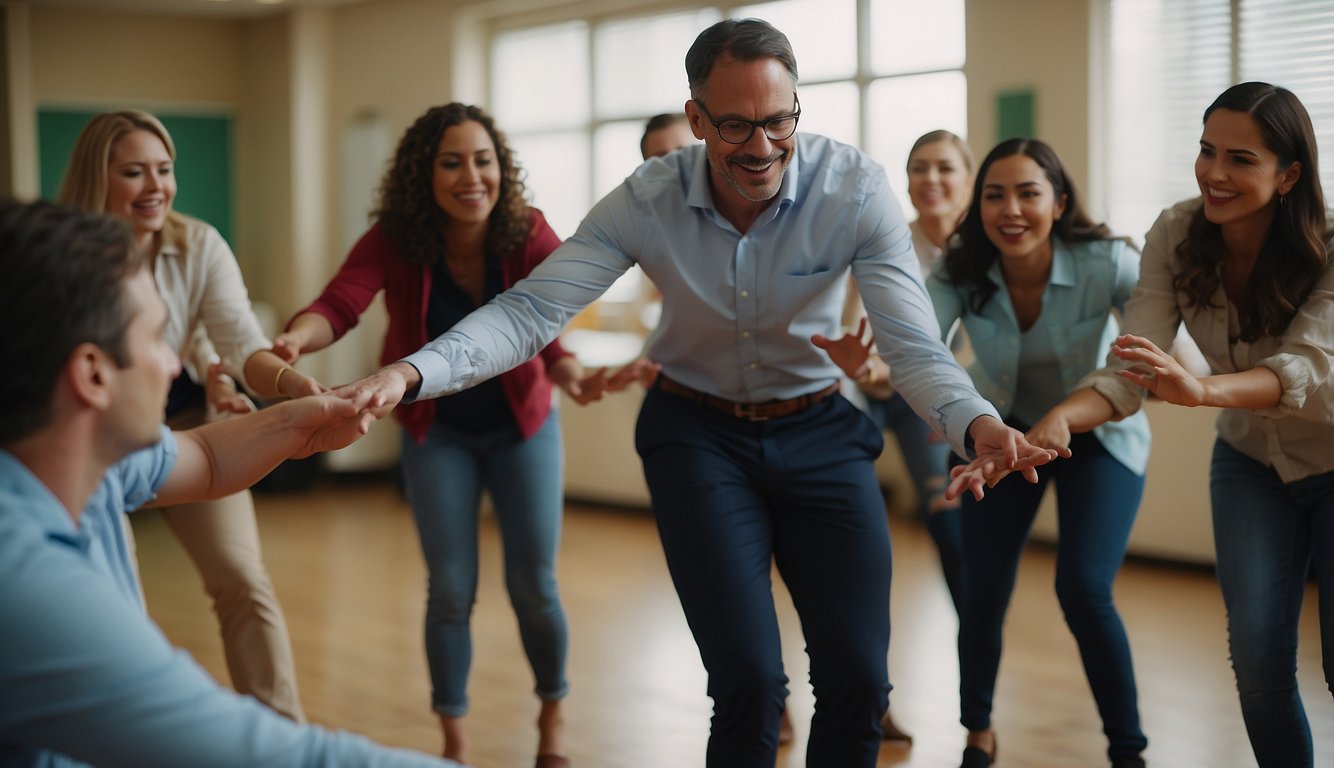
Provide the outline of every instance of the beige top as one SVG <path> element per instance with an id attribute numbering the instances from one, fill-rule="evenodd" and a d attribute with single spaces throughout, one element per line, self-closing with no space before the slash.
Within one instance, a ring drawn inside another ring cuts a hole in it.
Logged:
<path id="1" fill-rule="evenodd" d="M 943 249 L 934 245 L 927 236 L 917 219 L 909 224 L 913 244 L 921 269 L 921 274 L 924 281 L 930 274 L 933 268 L 943 255 Z"/>
<path id="2" fill-rule="evenodd" d="M 190 360 L 197 368 L 207 364 L 207 350 L 191 350 L 195 328 L 202 326 L 220 358 L 227 373 L 244 386 L 244 364 L 258 350 L 272 347 L 254 314 L 237 261 L 227 243 L 213 227 L 196 219 L 186 217 L 187 254 L 183 256 L 174 246 L 165 245 L 154 260 L 154 276 L 162 299 L 167 306 L 168 322 L 165 334 L 166 342 L 182 357 Z M 196 371 L 201 384 L 207 369 Z"/>
<path id="3" fill-rule="evenodd" d="M 1179 270 L 1176 249 L 1187 233 L 1191 218 L 1202 204 L 1198 197 L 1165 210 L 1147 234 L 1138 285 L 1128 303 L 1122 325 L 1125 332 L 1147 338 L 1162 349 L 1169 348 L 1182 321 L 1215 374 L 1242 372 L 1261 366 L 1274 370 L 1284 388 L 1279 406 L 1267 409 L 1222 409 L 1215 424 L 1220 438 L 1238 451 L 1273 468 L 1286 484 L 1310 476 L 1334 471 L 1334 386 L 1331 382 L 1331 357 L 1334 353 L 1334 259 L 1329 260 L 1308 297 L 1284 333 L 1278 337 L 1265 337 L 1252 343 L 1229 341 L 1239 330 L 1238 314 L 1220 286 L 1209 308 L 1192 308 L 1172 286 L 1172 276 Z M 1091 386 L 1110 401 L 1120 418 L 1137 411 L 1147 392 L 1116 375 L 1114 371 L 1127 365 L 1109 354 L 1108 366 L 1087 376 L 1079 386 Z M 1327 242 L 1327 253 L 1334 252 L 1334 240 Z M 1334 220 L 1327 232 L 1334 234 Z"/>

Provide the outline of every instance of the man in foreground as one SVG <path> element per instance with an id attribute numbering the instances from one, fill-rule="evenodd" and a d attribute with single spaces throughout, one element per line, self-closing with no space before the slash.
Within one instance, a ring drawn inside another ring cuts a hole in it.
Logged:
<path id="1" fill-rule="evenodd" d="M 176 504 L 230 494 L 253 483 L 284 459 L 346 446 L 366 432 L 373 417 L 327 394 L 283 403 L 262 411 L 175 435 L 161 426 L 167 391 L 181 364 L 162 338 L 167 315 L 143 256 L 132 247 L 128 226 L 117 220 L 43 203 L 0 202 L 0 258 L 6 278 L 0 282 L 0 354 L 12 371 L 0 379 L 0 628 L 0 766 L 130 765 L 135 766 L 440 766 L 452 763 L 374 745 L 362 737 L 293 723 L 250 699 L 223 689 L 184 653 L 174 649 L 143 612 L 123 528 L 122 513 L 145 504 Z"/>

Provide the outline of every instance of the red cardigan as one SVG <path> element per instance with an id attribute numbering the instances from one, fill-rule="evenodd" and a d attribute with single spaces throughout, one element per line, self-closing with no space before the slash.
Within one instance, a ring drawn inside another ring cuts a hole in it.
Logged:
<path id="1" fill-rule="evenodd" d="M 401 257 L 378 221 L 355 244 L 344 263 L 316 301 L 296 314 L 314 312 L 326 318 L 332 327 L 335 341 L 353 327 L 377 293 L 384 289 L 389 320 L 380 361 L 384 366 L 419 350 L 427 341 L 426 318 L 433 271 L 425 265 L 410 263 Z M 537 356 L 498 377 L 523 438 L 531 437 L 545 421 L 552 403 L 552 385 L 546 374 L 547 366 L 569 354 L 556 339 Z M 504 260 L 502 267 L 503 287 L 507 289 L 524 277 L 561 243 L 538 209 L 530 209 L 530 233 L 524 245 Z M 398 405 L 394 413 L 404 427 L 420 444 L 436 416 L 433 399 Z"/>

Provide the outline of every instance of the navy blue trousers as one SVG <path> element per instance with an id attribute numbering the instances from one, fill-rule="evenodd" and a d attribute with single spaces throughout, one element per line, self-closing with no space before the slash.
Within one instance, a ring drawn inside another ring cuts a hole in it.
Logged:
<path id="1" fill-rule="evenodd" d="M 1137 692 L 1128 637 L 1113 601 L 1113 583 L 1122 563 L 1143 492 L 1144 480 L 1112 457 L 1091 432 L 1071 436 L 1072 457 L 1038 467 L 1039 484 L 1029 484 L 1017 475 L 1002 481 L 979 502 L 966 493 L 962 503 L 963 549 L 966 564 L 965 595 L 961 608 L 958 645 L 960 665 L 961 723 L 971 731 L 990 728 L 994 690 L 1002 651 L 1003 623 L 1014 587 L 1021 554 L 1048 482 L 1056 482 L 1059 535 L 1054 585 L 1066 622 L 1078 645 L 1088 681 L 1109 740 L 1109 758 L 1138 756 L 1148 745 L 1139 722 Z M 1011 424 L 1026 432 L 1027 425 Z"/>
<path id="2" fill-rule="evenodd" d="M 809 768 L 874 767 L 880 744 L 880 723 L 890 689 L 885 662 L 889 638 L 890 541 L 884 505 L 872 463 L 884 447 L 881 433 L 866 416 L 840 395 L 830 397 L 797 415 L 751 423 L 654 389 L 648 392 L 637 423 L 636 437 L 669 570 L 708 675 L 708 692 L 715 702 L 706 765 L 716 768 L 772 768 L 776 759 L 779 723 L 787 692 L 770 576 L 772 562 L 788 587 L 801 620 L 816 701 L 806 756 Z"/>

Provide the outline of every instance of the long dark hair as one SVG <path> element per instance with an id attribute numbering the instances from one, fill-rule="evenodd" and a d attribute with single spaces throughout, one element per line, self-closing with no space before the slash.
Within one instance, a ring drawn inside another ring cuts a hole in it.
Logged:
<path id="1" fill-rule="evenodd" d="M 1066 242 L 1077 242 L 1111 239 L 1112 234 L 1105 224 L 1094 222 L 1083 209 L 1077 189 L 1060 158 L 1050 146 L 1038 139 L 1012 138 L 994 147 L 981 164 L 975 177 L 971 203 L 953 238 L 945 257 L 945 270 L 950 283 L 970 287 L 969 306 L 973 313 L 978 314 L 999 288 L 986 275 L 999 256 L 999 250 L 986 234 L 981 211 L 983 185 L 990 166 L 999 160 L 1016 155 L 1024 155 L 1034 160 L 1043 171 L 1052 186 L 1055 200 L 1066 199 L 1062 215 L 1053 222 L 1052 235 Z"/>
<path id="2" fill-rule="evenodd" d="M 530 227 L 529 210 L 521 170 L 517 165 L 503 133 L 496 128 L 493 118 L 479 107 L 456 102 L 431 108 L 408 128 L 401 139 L 391 166 L 384 175 L 380 188 L 378 206 L 372 215 L 378 217 L 388 236 L 404 259 L 410 262 L 431 265 L 439 263 L 444 257 L 445 232 L 450 225 L 450 219 L 435 202 L 432 185 L 435 159 L 440 140 L 447 129 L 469 121 L 477 122 L 486 130 L 494 145 L 501 172 L 498 202 L 489 217 L 485 248 L 488 257 L 505 257 L 526 242 Z"/>
<path id="3" fill-rule="evenodd" d="M 1279 335 L 1285 330 L 1305 300 L 1327 260 L 1325 203 L 1319 180 L 1317 147 L 1312 123 L 1306 109 L 1292 92 L 1263 82 L 1249 82 L 1231 86 L 1204 111 L 1204 123 L 1217 108 L 1249 114 L 1258 128 L 1266 148 L 1276 155 L 1280 172 L 1298 162 L 1301 171 L 1294 186 L 1280 200 L 1248 281 L 1248 289 L 1237 303 L 1240 331 L 1236 340 L 1252 342 L 1262 337 Z M 1221 228 L 1206 219 L 1202 207 L 1191 219 L 1187 237 L 1176 247 L 1182 270 L 1173 277 L 1173 285 L 1197 311 L 1209 306 L 1222 280 L 1224 253 Z"/>

